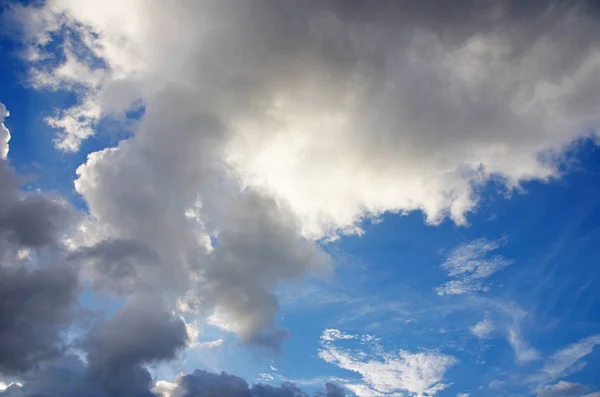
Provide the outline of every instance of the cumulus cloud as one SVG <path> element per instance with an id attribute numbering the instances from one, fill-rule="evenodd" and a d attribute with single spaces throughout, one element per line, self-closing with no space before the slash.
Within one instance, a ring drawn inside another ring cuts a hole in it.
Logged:
<path id="1" fill-rule="evenodd" d="M 22 374 L 37 367 L 40 363 L 60 355 L 66 346 L 65 332 L 75 316 L 76 299 L 79 291 L 76 271 L 66 265 L 60 244 L 60 240 L 65 230 L 74 219 L 73 212 L 61 199 L 37 193 L 28 193 L 20 190 L 23 180 L 7 162 L 8 146 L 3 146 L 0 161 L 0 302 L 0 373 L 11 375 Z M 3 123 L 0 129 L 4 145 L 10 136 Z M 6 107 L 0 104 L 0 114 L 7 115 Z"/>
<path id="2" fill-rule="evenodd" d="M 321 341 L 322 346 L 319 352 L 319 357 L 325 361 L 338 367 L 359 374 L 363 382 L 355 384 L 350 383 L 345 386 L 358 396 L 381 396 L 398 395 L 402 392 L 407 392 L 411 396 L 421 397 L 428 396 L 435 396 L 439 392 L 447 388 L 450 384 L 444 382 L 444 376 L 447 370 L 459 361 L 454 357 L 433 351 L 424 351 L 413 353 L 402 349 L 397 352 L 386 352 L 374 342 L 370 342 L 373 351 L 368 353 L 364 351 L 340 348 L 336 346 L 335 340 L 349 339 L 346 334 L 336 330 L 327 330 L 322 334 Z M 372 338 L 358 338 L 363 341 L 372 341 Z"/>
<path id="3" fill-rule="evenodd" d="M 168 384 L 164 382 L 156 386 L 155 391 L 160 391 L 159 397 L 215 397 L 219 396 L 236 397 L 308 397 L 308 394 L 303 391 L 293 384 L 288 382 L 284 383 L 279 386 L 260 384 L 249 386 L 247 382 L 241 378 L 224 372 L 217 374 L 199 370 L 193 372 L 179 377 L 176 382 Z M 330 383 L 326 383 L 323 391 L 317 391 L 314 397 L 346 397 L 345 391 L 340 387 Z"/>
<path id="4" fill-rule="evenodd" d="M 462 225 L 478 202 L 477 188 L 493 177 L 511 189 L 528 180 L 546 180 L 558 175 L 557 158 L 570 142 L 595 133 L 598 123 L 600 40 L 584 2 L 535 1 L 525 6 L 518 2 L 454 2 L 450 8 L 429 0 L 388 2 L 333 1 L 321 2 L 258 0 L 245 2 L 222 0 L 156 2 L 111 0 L 101 3 L 69 0 L 48 0 L 42 5 L 11 4 L 4 16 L 20 23 L 33 87 L 74 92 L 78 102 L 46 120 L 58 131 L 55 143 L 60 150 L 77 151 L 82 141 L 97 133 L 98 122 L 107 117 L 121 118 L 135 106 L 145 109 L 131 137 L 112 147 L 90 154 L 77 171 L 76 189 L 87 205 L 89 217 L 69 240 L 70 259 L 84 263 L 84 278 L 94 287 L 134 299 L 130 322 L 119 315 L 92 330 L 85 345 L 90 358 L 84 374 L 105 380 L 104 388 L 131 378 L 125 393 L 147 393 L 149 377 L 143 363 L 172 358 L 186 342 L 185 327 L 170 309 L 184 310 L 238 334 L 242 340 L 277 350 L 287 334 L 274 321 L 279 304 L 274 291 L 277 284 L 328 270 L 329 259 L 313 241 L 342 232 L 355 232 L 361 219 L 388 211 L 422 210 L 431 224 L 448 217 Z M 323 354 L 333 363 L 362 374 L 366 383 L 354 387 L 385 391 L 395 387 L 417 395 L 433 395 L 445 387 L 444 374 L 456 359 L 436 352 L 387 354 L 364 362 L 324 340 Z M 34 197 L 17 200 L 0 224 L 8 247 L 50 245 L 62 219 L 51 210 L 59 207 Z M 456 278 L 437 291 L 447 295 L 485 290 L 483 280 L 510 263 L 501 257 L 487 258 L 497 243 L 478 240 L 447 262 L 448 275 Z M 147 336 L 118 354 L 111 348 L 123 344 L 111 328 L 121 326 L 134 333 L 158 320 L 165 325 L 155 337 Z M 146 313 L 147 307 L 138 300 L 150 290 L 160 302 L 156 317 L 141 318 L 133 313 Z M 44 222 L 39 231 L 14 217 Z M 8 132 L 3 125 L 0 145 L 4 158 Z M 389 380 L 375 377 L 373 369 L 382 368 Z"/>
<path id="5" fill-rule="evenodd" d="M 303 233 L 314 237 L 340 230 L 352 230 L 361 217 L 388 211 L 422 210 L 433 224 L 448 215 L 460 224 L 477 203 L 476 185 L 496 175 L 510 187 L 530 179 L 547 179 L 558 174 L 555 163 L 539 153 L 560 152 L 568 143 L 593 131 L 599 123 L 594 109 L 599 55 L 598 36 L 590 33 L 595 23 L 586 2 L 537 1 L 528 6 L 512 2 L 455 2 L 450 8 L 430 1 L 399 1 L 366 6 L 359 1 L 314 3 L 259 0 L 242 5 L 233 1 L 163 4 L 112 1 L 107 7 L 64 0 L 53 0 L 38 9 L 14 6 L 13 16 L 22 22 L 25 41 L 38 53 L 45 52 L 51 32 L 74 31 L 85 56 L 65 46 L 65 61 L 52 70 L 62 72 L 39 85 L 70 87 L 76 82 L 87 88 L 80 104 L 52 122 L 60 130 L 58 147 L 72 151 L 90 132 L 79 133 L 72 123 L 87 131 L 90 121 L 127 108 L 139 98 L 152 109 L 157 93 L 170 84 L 198 88 L 191 98 L 197 115 L 212 115 L 223 125 L 221 161 L 225 161 L 247 185 L 258 186 L 287 202 L 302 220 Z M 41 63 L 33 65 L 34 76 L 45 66 Z M 101 62 L 89 62 L 90 53 Z M 168 131 L 180 129 L 173 123 Z M 81 106 L 95 111 L 78 111 Z"/>
<path id="6" fill-rule="evenodd" d="M 460 295 L 472 293 L 479 291 L 487 291 L 490 287 L 483 282 L 495 273 L 510 265 L 512 262 L 499 255 L 490 255 L 490 253 L 496 250 L 500 247 L 500 241 L 489 241 L 485 239 L 479 239 L 460 245 L 452 250 L 445 261 L 441 266 L 448 274 L 449 277 L 456 278 L 436 288 L 437 295 Z"/>
<path id="7" fill-rule="evenodd" d="M 2 303 L 0 310 L 0 373 L 12 375 L 22 373 L 33 368 L 40 362 L 62 354 L 64 347 L 64 331 L 72 320 L 74 304 L 77 293 L 77 279 L 72 271 L 63 267 L 48 269 L 29 270 L 22 266 L 7 267 L 0 266 L 0 299 Z"/>

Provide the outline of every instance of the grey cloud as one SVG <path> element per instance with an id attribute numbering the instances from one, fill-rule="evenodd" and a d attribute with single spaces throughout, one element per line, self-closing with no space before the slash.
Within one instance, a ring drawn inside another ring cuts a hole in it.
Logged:
<path id="1" fill-rule="evenodd" d="M 151 378 L 146 369 L 142 365 L 175 358 L 178 352 L 185 347 L 187 340 L 187 332 L 184 322 L 160 306 L 160 302 L 155 302 L 151 300 L 129 302 L 106 322 L 96 325 L 89 333 L 82 345 L 87 353 L 88 366 L 87 371 L 89 376 L 106 390 L 109 395 L 121 396 L 151 395 L 148 391 Z"/>
<path id="2" fill-rule="evenodd" d="M 69 269 L 61 267 L 29 271 L 25 267 L 9 268 L 0 265 L 0 343 L 0 373 L 9 374 L 18 374 L 34 368 L 40 362 L 62 354 L 64 348 L 63 333 L 71 321 L 78 289 L 76 275 Z"/>
<path id="3" fill-rule="evenodd" d="M 107 239 L 93 245 L 79 248 L 70 254 L 68 260 L 83 262 L 87 279 L 91 280 L 96 290 L 105 290 L 119 294 L 128 294 L 144 288 L 147 283 L 146 280 L 153 275 L 153 271 L 160 265 L 160 259 L 155 251 L 139 241 L 127 239 Z"/>
<path id="4" fill-rule="evenodd" d="M 175 389 L 172 394 L 173 397 L 308 397 L 308 394 L 292 383 L 286 382 L 278 386 L 259 384 L 249 386 L 246 381 L 236 376 L 223 372 L 219 374 L 212 373 L 200 370 L 195 371 L 179 378 Z M 319 390 L 314 397 L 344 397 L 345 393 L 341 387 L 331 384 L 326 384 L 324 393 Z"/>
<path id="5" fill-rule="evenodd" d="M 66 346 L 65 332 L 76 315 L 76 299 L 79 291 L 76 270 L 65 265 L 59 245 L 60 236 L 73 219 L 73 213 L 68 206 L 38 193 L 30 194 L 19 190 L 22 180 L 4 159 L 0 159 L 0 303 L 0 374 L 17 375 L 36 368 L 40 363 L 62 354 Z M 33 251 L 50 245 L 43 253 L 43 261 L 31 267 L 29 255 L 35 256 Z"/>
<path id="6" fill-rule="evenodd" d="M 14 8 L 25 24 L 25 39 L 42 53 L 49 32 L 58 33 L 64 24 L 75 26 L 94 44 L 89 49 L 107 65 L 100 78 L 79 58 L 48 75 L 48 87 L 82 85 L 89 88 L 81 103 L 50 122 L 61 129 L 57 147 L 74 151 L 97 119 L 130 103 L 107 105 L 115 95 L 142 100 L 146 110 L 132 137 L 111 148 L 91 154 L 79 170 L 75 188 L 89 206 L 90 224 L 100 230 L 100 240 L 76 246 L 99 272 L 90 277 L 111 282 L 113 268 L 102 264 L 118 262 L 128 294 L 154 288 L 162 298 L 192 294 L 199 312 L 248 341 L 275 346 L 281 339 L 274 320 L 278 305 L 274 286 L 327 267 L 327 257 L 312 240 L 344 231 L 353 231 L 362 217 L 389 211 L 422 210 L 433 224 L 448 216 L 460 224 L 477 203 L 476 186 L 496 175 L 510 187 L 530 179 L 547 179 L 558 175 L 555 162 L 540 162 L 540 151 L 557 151 L 599 124 L 591 104 L 598 103 L 598 56 L 600 44 L 596 15 L 588 12 L 588 2 L 536 1 L 473 2 L 391 1 L 254 1 L 156 2 L 152 5 L 114 0 L 101 5 L 96 2 L 49 2 L 41 9 Z M 178 332 L 168 333 L 165 351 L 149 353 L 141 345 L 128 356 L 114 356 L 139 370 L 138 360 L 169 358 L 178 345 Z M 153 250 L 160 260 L 157 266 L 139 267 L 133 253 L 113 242 L 134 241 Z M 90 335 L 90 355 L 99 363 L 109 362 L 94 346 L 122 343 L 104 327 Z M 130 264 L 135 261 L 136 274 L 143 282 L 131 281 Z M 24 241 L 45 241 L 19 231 Z M 31 75 L 39 77 L 40 69 L 33 65 Z"/>
<path id="7" fill-rule="evenodd" d="M 22 387 L 15 385 L 0 393 L 2 397 L 112 397 L 120 396 L 127 397 L 308 397 L 309 395 L 293 384 L 286 382 L 278 386 L 260 384 L 250 385 L 242 378 L 223 372 L 219 374 L 198 370 L 179 376 L 174 387 L 165 394 L 159 391 L 149 391 L 151 377 L 145 369 L 137 366 L 138 375 L 129 373 L 122 383 L 112 388 L 107 388 L 105 384 L 99 384 L 96 377 L 90 376 L 89 369 L 80 359 L 74 356 L 66 355 L 59 359 L 42 365 L 34 376 L 30 376 Z M 317 391 L 314 397 L 342 397 L 347 396 L 341 387 L 331 384 L 326 384 L 323 391 Z"/>
<path id="8" fill-rule="evenodd" d="M 36 193 L 26 194 L 18 190 L 24 180 L 15 173 L 6 160 L 0 158 L 0 184 L 2 185 L 0 195 L 0 238 L 20 246 L 35 248 L 56 244 L 68 225 L 74 221 L 74 214 L 68 205 L 56 198 L 56 199 Z"/>

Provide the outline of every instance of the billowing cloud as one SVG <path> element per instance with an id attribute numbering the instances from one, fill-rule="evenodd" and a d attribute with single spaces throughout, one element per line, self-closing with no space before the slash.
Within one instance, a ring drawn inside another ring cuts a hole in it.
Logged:
<path id="1" fill-rule="evenodd" d="M 0 159 L 0 302 L 0 374 L 18 375 L 35 368 L 41 363 L 62 354 L 66 346 L 65 333 L 75 316 L 76 299 L 79 291 L 76 271 L 67 266 L 60 245 L 60 239 L 74 217 L 74 212 L 61 199 L 37 193 L 29 193 L 19 190 L 23 181 L 9 164 L 7 158 L 8 146 L 4 146 Z M 0 130 L 3 145 L 9 140 L 8 131 L 2 123 Z M 0 115 L 7 115 L 6 107 L 0 104 Z M 40 256 L 44 261 L 37 261 Z"/>
<path id="2" fill-rule="evenodd" d="M 77 290 L 77 280 L 75 274 L 69 269 L 62 267 L 47 269 L 29 270 L 22 266 L 5 267 L 4 263 L 0 268 L 0 329 L 0 373 L 12 375 L 22 373 L 34 368 L 41 362 L 62 354 L 64 347 L 64 332 L 72 320 L 74 306 Z"/>
<path id="3" fill-rule="evenodd" d="M 373 342 L 369 343 L 375 345 L 372 352 L 340 348 L 336 346 L 335 340 L 356 339 L 363 341 L 372 341 L 372 338 L 364 337 L 348 338 L 348 334 L 343 333 L 336 330 L 326 330 L 321 337 L 322 346 L 319 352 L 319 357 L 325 361 L 338 367 L 359 374 L 363 383 L 345 385 L 358 396 L 380 396 L 399 395 L 403 392 L 408 392 L 410 396 L 422 397 L 427 396 L 435 396 L 438 392 L 447 388 L 449 384 L 444 382 L 444 376 L 447 370 L 459 361 L 454 357 L 433 351 L 424 351 L 413 353 L 402 350 L 395 352 L 385 352 Z"/>
<path id="4" fill-rule="evenodd" d="M 460 224 L 477 203 L 476 186 L 495 175 L 510 187 L 531 179 L 546 179 L 559 174 L 550 152 L 557 154 L 572 141 L 596 129 L 598 120 L 593 104 L 598 98 L 599 36 L 589 33 L 595 24 L 586 2 L 535 1 L 531 6 L 508 1 L 475 3 L 463 0 L 446 7 L 430 1 L 380 3 L 366 7 L 357 1 L 316 3 L 258 0 L 242 5 L 234 1 L 177 2 L 173 4 L 113 1 L 104 6 L 65 0 L 51 0 L 40 9 L 14 7 L 13 16 L 24 24 L 23 35 L 32 53 L 44 55 L 52 33 L 69 31 L 63 62 L 49 71 L 44 61 L 33 65 L 32 74 L 38 87 L 84 87 L 80 103 L 50 121 L 60 130 L 57 147 L 75 151 L 81 141 L 93 133 L 89 127 L 102 117 L 121 113 L 139 100 L 150 110 L 168 86 L 193 88 L 189 98 L 195 117 L 212 118 L 219 132 L 196 119 L 193 129 L 221 144 L 222 151 L 214 156 L 231 167 L 245 184 L 260 187 L 288 203 L 301 220 L 304 234 L 318 237 L 339 229 L 352 230 L 362 216 L 384 212 L 422 209 L 433 224 L 448 215 Z M 165 131 L 181 131 L 181 126 L 168 116 L 179 104 L 171 98 L 161 112 L 171 121 Z M 197 140 L 187 148 L 202 152 Z"/>
<path id="5" fill-rule="evenodd" d="M 460 295 L 482 291 L 487 291 L 490 287 L 484 283 L 484 280 L 511 264 L 511 261 L 499 255 L 490 255 L 490 252 L 497 250 L 500 246 L 500 242 L 483 239 L 479 239 L 461 245 L 451 251 L 447 258 L 441 266 L 454 280 L 449 281 L 443 285 L 436 288 L 437 295 Z"/>
<path id="6" fill-rule="evenodd" d="M 166 384 L 159 385 L 164 392 L 160 397 L 215 397 L 219 396 L 236 397 L 309 397 L 309 395 L 290 382 L 286 382 L 279 386 L 260 384 L 249 386 L 246 381 L 236 376 L 223 372 L 219 374 L 211 373 L 200 370 L 195 370 L 194 372 L 179 377 L 176 383 L 166 387 Z M 347 393 L 340 387 L 330 383 L 326 383 L 324 389 L 316 392 L 315 397 L 345 397 Z"/>
<path id="7" fill-rule="evenodd" d="M 106 373 L 101 376 L 93 371 L 78 357 L 71 355 L 64 355 L 57 360 L 43 363 L 32 378 L 27 378 L 24 384 L 13 383 L 0 392 L 1 397 L 28 397 L 37 396 L 60 397 L 127 397 L 131 396 L 148 397 L 308 397 L 310 396 L 292 383 L 286 382 L 278 386 L 260 384 L 250 385 L 242 378 L 223 372 L 219 374 L 198 370 L 179 376 L 175 382 L 158 381 L 152 387 L 150 374 L 142 367 L 132 367 L 135 371 L 120 372 L 112 367 L 105 369 L 112 378 L 112 383 L 107 382 Z M 345 397 L 346 393 L 342 387 L 327 383 L 315 393 L 313 397 Z"/>
<path id="8" fill-rule="evenodd" d="M 68 241 L 69 260 L 83 262 L 85 283 L 131 301 L 112 318 L 94 327 L 84 340 L 89 362 L 82 367 L 87 382 L 102 382 L 90 390 L 128 395 L 149 393 L 147 363 L 173 358 L 188 341 L 183 321 L 173 311 L 202 318 L 239 335 L 242 340 L 277 350 L 287 334 L 274 322 L 279 303 L 273 290 L 281 283 L 328 270 L 329 260 L 314 241 L 343 232 L 356 232 L 360 219 L 386 212 L 421 210 L 433 225 L 448 216 L 459 225 L 467 223 L 466 215 L 477 207 L 479 187 L 493 178 L 511 189 L 528 180 L 547 180 L 558 175 L 560 155 L 572 141 L 595 134 L 598 123 L 600 40 L 585 2 L 486 2 L 458 1 L 447 7 L 431 0 L 387 2 L 334 1 L 220 0 L 158 2 L 110 0 L 103 2 L 48 0 L 42 5 L 12 4 L 3 17 L 20 22 L 31 83 L 35 88 L 75 92 L 78 103 L 46 119 L 57 130 L 56 147 L 66 152 L 77 151 L 82 141 L 98 133 L 98 122 L 106 117 L 122 122 L 130 109 L 141 115 L 130 137 L 109 148 L 92 153 L 78 169 L 75 189 L 89 208 L 89 217 Z M 360 374 L 365 381 L 353 388 L 384 393 L 402 389 L 414 395 L 433 395 L 447 386 L 445 372 L 457 359 L 437 352 L 385 354 L 364 361 L 324 340 L 322 354 L 330 362 Z M 50 247 L 63 219 L 54 212 L 58 204 L 29 196 L 18 199 L 1 220 L 3 237 L 13 258 L 21 251 L 16 246 Z M 456 279 L 441 287 L 442 294 L 484 291 L 483 280 L 509 264 L 505 259 L 476 256 L 497 249 L 494 242 L 478 241 L 466 262 L 448 261 L 448 273 Z M 128 336 L 155 325 L 158 331 L 127 345 L 114 330 L 122 326 Z M 8 131 L 2 126 L 0 149 L 5 157 Z M 149 290 L 158 303 L 156 313 L 148 313 Z M 41 222 L 42 228 L 30 228 L 32 220 Z M 285 392 L 294 396 L 295 388 L 284 386 Z M 517 332 L 512 345 L 521 346 Z"/>

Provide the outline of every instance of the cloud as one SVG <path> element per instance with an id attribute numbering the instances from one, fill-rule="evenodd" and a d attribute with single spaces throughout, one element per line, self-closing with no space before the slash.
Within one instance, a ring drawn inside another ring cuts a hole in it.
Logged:
<path id="1" fill-rule="evenodd" d="M 155 251 L 151 248 L 138 241 L 129 239 L 106 239 L 94 245 L 77 248 L 68 256 L 70 260 L 79 261 L 84 264 L 84 270 L 87 279 L 92 281 L 95 290 L 104 290 L 121 295 L 127 295 L 137 291 L 146 289 L 150 283 L 149 280 L 156 276 L 156 269 L 160 263 L 160 259 Z"/>
<path id="2" fill-rule="evenodd" d="M 27 270 L 24 266 L 12 266 L 7 269 L 4 265 L 0 267 L 0 299 L 3 303 L 0 307 L 0 373 L 9 374 L 19 374 L 34 368 L 41 362 L 62 354 L 64 347 L 64 331 L 71 321 L 74 314 L 75 300 L 78 292 L 76 275 L 69 269 L 58 267 L 50 269 Z"/>
<path id="3" fill-rule="evenodd" d="M 530 381 L 544 385 L 552 382 L 560 378 L 579 371 L 585 367 L 586 363 L 582 359 L 593 351 L 596 345 L 600 344 L 600 335 L 595 335 L 583 339 L 574 343 L 569 346 L 554 353 L 546 362 L 542 369 L 536 374 L 530 378 Z"/>
<path id="4" fill-rule="evenodd" d="M 159 381 L 152 386 L 151 378 L 147 370 L 139 366 L 133 367 L 123 373 L 122 369 L 106 368 L 101 377 L 93 371 L 78 357 L 66 354 L 56 360 L 43 363 L 33 376 L 28 377 L 22 385 L 14 383 L 0 391 L 0 396 L 5 397 L 55 396 L 66 397 L 123 397 L 128 396 L 151 397 L 306 397 L 310 396 L 291 382 L 285 382 L 279 386 L 256 384 L 251 386 L 242 378 L 223 372 L 219 374 L 198 370 L 179 376 L 175 382 Z M 339 386 L 327 382 L 322 389 L 315 393 L 313 397 L 346 397 L 345 391 Z M 107 382 L 107 375 L 112 376 L 112 383 Z"/>
<path id="5" fill-rule="evenodd" d="M 223 344 L 224 340 L 220 338 L 212 341 L 210 341 L 202 342 L 198 344 L 199 347 L 203 349 L 215 349 L 219 347 Z"/>
<path id="6" fill-rule="evenodd" d="M 184 308 L 240 336 L 241 340 L 277 350 L 287 334 L 274 321 L 279 304 L 274 289 L 280 283 L 328 271 L 329 259 L 313 241 L 342 232 L 355 232 L 361 219 L 388 211 L 403 213 L 420 209 L 433 225 L 448 217 L 460 225 L 477 206 L 479 186 L 494 178 L 511 189 L 528 180 L 546 180 L 559 175 L 560 154 L 571 142 L 592 134 L 597 127 L 599 45 L 596 36 L 588 33 L 596 24 L 583 5 L 541 2 L 526 7 L 513 2 L 498 4 L 460 1 L 440 12 L 440 4 L 429 2 L 384 2 L 364 9 L 359 2 L 201 1 L 156 2 L 111 0 L 101 3 L 66 0 L 51 0 L 40 6 L 11 5 L 4 16 L 19 22 L 27 50 L 30 81 L 35 88 L 74 92 L 78 102 L 46 120 L 58 131 L 55 143 L 60 150 L 77 151 L 82 141 L 97 133 L 100 119 L 123 116 L 135 105 L 145 109 L 130 138 L 94 153 L 78 168 L 75 187 L 90 213 L 68 245 L 85 266 L 87 283 L 128 297 L 131 322 L 119 316 L 93 328 L 85 345 L 91 358 L 83 373 L 104 382 L 101 390 L 115 390 L 127 379 L 127 392 L 148 393 L 149 375 L 143 363 L 172 358 L 186 342 L 185 325 L 170 311 Z M 330 360 L 362 374 L 368 387 L 391 388 L 369 366 L 381 367 L 408 393 L 433 395 L 446 386 L 443 375 L 456 359 L 436 352 L 386 354 L 364 362 L 342 350 L 324 348 Z M 13 201 L 15 209 L 3 214 L 2 233 L 12 259 L 19 245 L 48 246 L 63 220 L 52 211 L 60 207 L 30 196 Z M 441 287 L 443 294 L 473 292 L 487 288 L 482 281 L 508 264 L 504 258 L 469 257 L 473 262 L 447 265 L 454 280 Z M 113 327 L 123 326 L 130 336 L 161 320 L 156 335 L 145 335 L 130 346 L 117 337 Z M 148 291 L 155 291 L 158 312 L 145 319 L 134 314 L 147 312 Z M 497 242 L 472 242 L 486 256 Z M 4 154 L 8 135 L 3 126 L 0 144 Z M 103 370 L 108 362 L 118 373 Z M 520 346 L 517 332 L 512 345 Z M 124 346 L 118 355 L 113 346 Z"/>
<path id="7" fill-rule="evenodd" d="M 493 322 L 489 319 L 484 319 L 476 324 L 470 328 L 471 333 L 480 339 L 485 339 L 489 338 L 490 334 L 495 330 L 495 326 Z"/>
<path id="8" fill-rule="evenodd" d="M 150 110 L 167 85 L 198 87 L 189 99 L 195 106 L 194 114 L 215 117 L 223 129 L 219 137 L 204 126 L 196 129 L 219 140 L 223 150 L 217 157 L 232 168 L 245 185 L 257 186 L 287 203 L 302 221 L 303 234 L 315 237 L 353 229 L 362 217 L 389 211 L 423 210 L 432 224 L 448 216 L 461 224 L 477 204 L 477 186 L 494 177 L 512 187 L 531 179 L 545 180 L 559 174 L 549 152 L 560 153 L 565 146 L 597 127 L 598 120 L 592 104 L 598 99 L 596 87 L 599 58 L 598 37 L 586 33 L 596 23 L 584 4 L 541 1 L 529 6 L 508 2 L 477 3 L 461 1 L 440 11 L 440 5 L 427 1 L 382 3 L 365 10 L 358 2 L 321 3 L 256 1 L 244 5 L 231 1 L 147 5 L 139 1 L 124 2 L 112 1 L 107 7 L 70 1 L 51 1 L 41 8 L 13 6 L 12 16 L 22 24 L 23 36 L 32 51 L 45 54 L 52 34 L 68 32 L 79 40 L 64 47 L 64 60 L 43 76 L 56 76 L 49 81 L 38 79 L 39 86 L 71 88 L 77 83 L 86 88 L 81 103 L 50 121 L 59 130 L 58 148 L 75 151 L 80 141 L 89 136 L 95 120 L 126 109 L 140 99 Z M 34 77 L 48 65 L 41 62 L 31 65 Z M 173 101 L 168 109 L 160 108 L 164 116 L 177 106 Z M 165 131 L 180 130 L 173 123 Z M 83 47 L 82 56 L 71 47 Z M 153 26 L 164 26 L 160 33 Z"/>
<path id="9" fill-rule="evenodd" d="M 161 383 L 155 390 L 162 390 L 160 397 L 215 397 L 219 396 L 236 397 L 307 397 L 309 395 L 291 383 L 285 382 L 279 386 L 260 384 L 249 386 L 247 382 L 241 378 L 224 372 L 217 374 L 199 370 L 193 372 L 179 377 L 174 384 Z M 317 391 L 314 397 L 346 397 L 345 391 L 341 387 L 327 382 L 323 391 Z"/>
<path id="10" fill-rule="evenodd" d="M 4 122 L 5 118 L 9 116 L 10 114 L 6 108 L 5 104 L 0 103 L 0 159 L 6 159 L 8 152 L 9 148 L 8 143 L 11 137 L 9 129 L 5 126 Z"/>
<path id="11" fill-rule="evenodd" d="M 539 397 L 575 397 L 582 396 L 590 389 L 583 384 L 561 381 L 553 385 L 550 385 L 536 391 L 536 395 Z"/>
<path id="12" fill-rule="evenodd" d="M 392 393 L 398 394 L 402 391 L 408 392 L 412 396 L 435 396 L 438 392 L 446 388 L 450 385 L 444 382 L 444 376 L 447 370 L 459 361 L 454 357 L 433 351 L 425 351 L 414 353 L 402 350 L 395 353 L 385 352 L 379 347 L 375 345 L 371 354 L 363 351 L 338 348 L 335 344 L 335 340 L 350 338 L 332 338 L 331 335 L 348 335 L 336 330 L 325 330 L 322 335 L 321 340 L 322 346 L 319 352 L 319 357 L 325 361 L 340 368 L 358 373 L 362 379 L 363 383 L 345 385 L 358 396 L 386 396 Z"/>
<path id="13" fill-rule="evenodd" d="M 85 355 L 85 363 L 80 357 L 67 353 L 45 362 L 35 369 L 24 373 L 21 387 L 7 388 L 2 396 L 11 397 L 38 395 L 73 397 L 85 395 L 94 397 L 125 396 L 156 397 L 150 390 L 153 378 L 144 365 L 175 358 L 176 354 L 184 348 L 187 341 L 185 325 L 182 320 L 161 308 L 156 302 L 142 301 L 128 304 L 117 311 L 110 319 L 98 322 L 83 339 L 81 345 L 82 351 Z"/>
<path id="14" fill-rule="evenodd" d="M 499 271 L 510 265 L 512 262 L 499 255 L 491 256 L 490 253 L 496 250 L 500 247 L 500 241 L 489 241 L 482 238 L 461 245 L 452 250 L 445 261 L 441 266 L 447 272 L 449 277 L 456 278 L 435 289 L 438 295 L 460 295 L 472 293 L 479 291 L 487 291 L 490 287 L 482 282 Z"/>
<path id="15" fill-rule="evenodd" d="M 0 302 L 0 374 L 19 375 L 36 368 L 40 363 L 60 355 L 66 347 L 65 332 L 76 316 L 76 300 L 79 290 L 76 270 L 66 264 L 60 242 L 62 236 L 74 219 L 74 211 L 59 198 L 41 194 L 20 191 L 23 180 L 7 162 L 8 146 L 2 146 L 0 161 Z M 9 140 L 8 131 L 2 123 L 0 131 L 3 144 Z M 1 118 L 8 114 L 4 105 L 0 105 Z"/>

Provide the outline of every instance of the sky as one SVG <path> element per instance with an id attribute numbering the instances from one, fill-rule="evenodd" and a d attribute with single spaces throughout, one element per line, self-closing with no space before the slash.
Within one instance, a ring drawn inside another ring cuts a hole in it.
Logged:
<path id="1" fill-rule="evenodd" d="M 203 0 L 148 1 L 144 0 L 4 0 L 0 7 L 0 397 L 596 397 L 600 396 L 600 177 L 600 33 L 597 28 L 600 10 L 596 1 L 533 0 L 529 1 Z"/>

